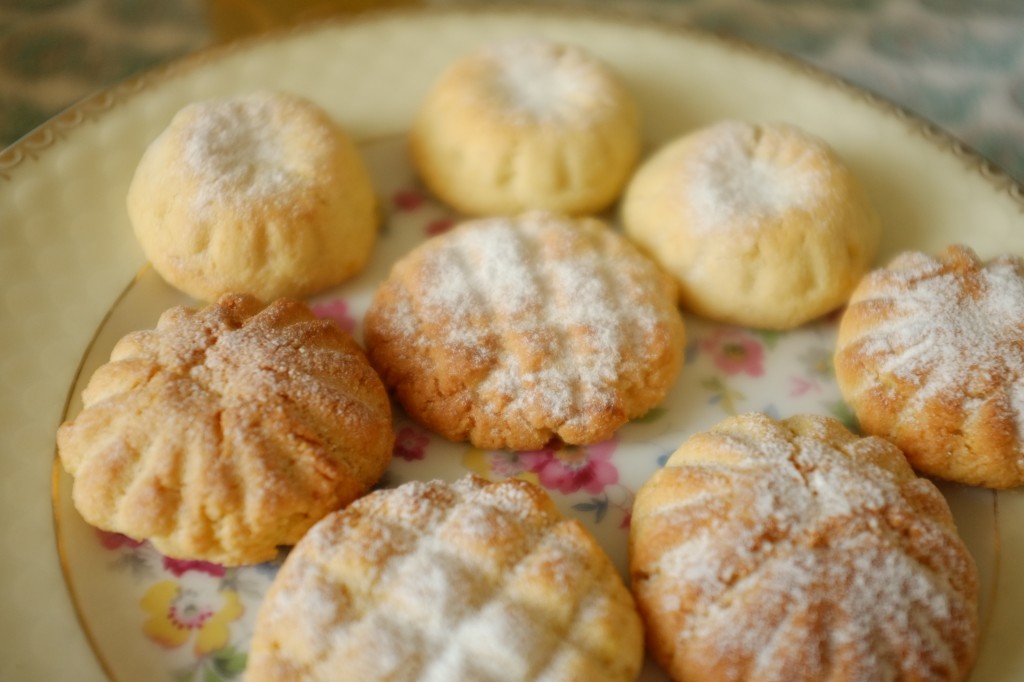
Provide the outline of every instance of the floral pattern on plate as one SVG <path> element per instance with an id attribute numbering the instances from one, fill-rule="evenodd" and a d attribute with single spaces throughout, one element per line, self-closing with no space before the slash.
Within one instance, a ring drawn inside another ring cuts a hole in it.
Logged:
<path id="1" fill-rule="evenodd" d="M 127 581 L 139 583 L 144 587 L 138 606 L 137 620 L 153 651 L 174 661 L 168 671 L 175 682 L 213 682 L 240 679 L 246 663 L 245 642 L 240 642 L 235 623 L 247 612 L 247 603 L 263 594 L 266 584 L 252 585 L 251 577 L 243 578 L 239 572 L 273 575 L 267 569 L 276 570 L 276 563 L 247 569 L 229 568 L 203 561 L 175 559 L 161 555 L 148 544 L 121 535 L 96 530 L 97 546 L 114 556 L 109 565 L 114 574 Z"/>

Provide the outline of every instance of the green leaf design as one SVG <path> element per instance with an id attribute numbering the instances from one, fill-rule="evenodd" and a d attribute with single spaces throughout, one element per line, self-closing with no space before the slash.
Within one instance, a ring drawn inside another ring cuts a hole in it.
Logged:
<path id="1" fill-rule="evenodd" d="M 841 422 L 850 430 L 855 433 L 860 433 L 859 423 L 854 413 L 849 406 L 844 401 L 840 400 L 825 404 L 825 406 L 833 416 Z"/>
<path id="2" fill-rule="evenodd" d="M 588 513 L 595 512 L 595 522 L 600 523 L 606 515 L 609 507 L 609 502 L 606 496 L 602 498 L 591 498 L 590 502 L 585 502 L 576 504 L 571 507 L 575 510 Z"/>
<path id="3" fill-rule="evenodd" d="M 234 646 L 229 645 L 219 650 L 212 656 L 212 665 L 221 676 L 225 679 L 232 679 L 238 676 L 244 671 L 247 661 L 247 657 L 246 653 L 235 648 Z"/>
<path id="4" fill-rule="evenodd" d="M 721 377 L 715 376 L 701 380 L 701 386 L 712 392 L 712 395 L 708 402 L 712 404 L 719 403 L 724 411 L 730 415 L 737 415 L 737 402 L 745 399 L 746 397 L 743 393 L 728 386 Z"/>
<path id="5" fill-rule="evenodd" d="M 783 332 L 771 330 L 751 329 L 752 334 L 760 338 L 762 342 L 767 349 L 774 349 L 780 339 L 784 336 Z"/>
<path id="6" fill-rule="evenodd" d="M 654 407 L 642 416 L 632 420 L 636 423 L 641 423 L 645 424 L 653 422 L 657 420 L 667 412 L 664 407 Z"/>

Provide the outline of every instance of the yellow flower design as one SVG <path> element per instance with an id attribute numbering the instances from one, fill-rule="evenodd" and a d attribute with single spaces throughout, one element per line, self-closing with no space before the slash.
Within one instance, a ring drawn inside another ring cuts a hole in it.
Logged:
<path id="1" fill-rule="evenodd" d="M 207 600 L 191 590 L 183 590 L 175 581 L 162 581 L 149 588 L 141 600 L 141 608 L 150 615 L 143 626 L 144 635 L 166 648 L 176 648 L 183 645 L 195 634 L 194 650 L 197 656 L 203 656 L 226 646 L 229 638 L 229 624 L 241 617 L 244 609 L 236 592 L 227 589 L 217 593 L 222 602 L 218 611 Z"/>
<path id="2" fill-rule="evenodd" d="M 536 473 L 529 471 L 516 452 L 485 450 L 470 448 L 463 455 L 462 464 L 471 471 L 489 480 L 509 478 L 513 477 L 535 483 L 539 482 Z"/>

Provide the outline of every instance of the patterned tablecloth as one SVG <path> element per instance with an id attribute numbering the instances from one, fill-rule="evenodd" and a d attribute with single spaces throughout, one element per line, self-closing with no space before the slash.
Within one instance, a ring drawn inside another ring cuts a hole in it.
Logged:
<path id="1" fill-rule="evenodd" d="M 694 25 L 793 54 L 889 99 L 947 129 L 1018 180 L 1024 182 L 1024 0 L 643 0 L 562 0 L 557 4 L 600 8 Z M 74 101 L 125 77 L 228 36 L 282 22 L 289 3 L 281 0 L 5 0 L 0 5 L 0 146 L 6 146 Z M 374 3 L 336 0 L 334 4 L 349 8 Z M 320 0 L 320 5 L 305 12 L 323 14 L 331 3 Z M 458 4 L 459 0 L 433 0 L 433 4 Z"/>

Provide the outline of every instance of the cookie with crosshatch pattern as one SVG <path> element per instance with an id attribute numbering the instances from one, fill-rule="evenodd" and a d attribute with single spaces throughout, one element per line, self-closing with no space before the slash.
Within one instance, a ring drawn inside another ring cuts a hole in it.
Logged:
<path id="1" fill-rule="evenodd" d="M 538 210 L 514 216 L 472 219 L 422 244 L 398 262 L 374 296 L 363 325 L 369 359 L 410 416 L 448 438 L 484 448 L 538 449 L 556 437 L 569 444 L 587 444 L 607 439 L 628 420 L 645 414 L 665 397 L 682 367 L 685 332 L 671 280 L 622 236 L 594 218 L 575 219 Z"/>
<path id="2" fill-rule="evenodd" d="M 316 524 L 289 555 L 261 605 L 250 649 L 246 682 L 293 680 L 448 682 L 452 681 L 623 682 L 636 679 L 643 660 L 642 626 L 631 596 L 607 555 L 579 522 L 563 518 L 546 492 L 535 484 L 513 479 L 493 483 L 469 474 L 453 483 L 416 481 L 374 492 Z"/>

